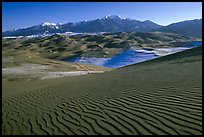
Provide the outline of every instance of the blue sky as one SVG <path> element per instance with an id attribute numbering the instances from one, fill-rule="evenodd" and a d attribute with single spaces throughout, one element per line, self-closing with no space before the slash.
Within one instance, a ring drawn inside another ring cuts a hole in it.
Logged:
<path id="1" fill-rule="evenodd" d="M 2 2 L 2 31 L 10 30 L 16 28 L 31 27 L 29 26 L 37 25 L 44 22 L 62 23 L 71 22 L 76 22 L 86 20 L 94 20 L 92 19 L 102 18 L 107 15 L 119 15 L 124 18 L 130 18 L 140 20 L 140 21 L 149 20 L 161 25 L 168 25 L 172 23 L 186 20 L 197 19 L 202 19 L 202 2 Z"/>

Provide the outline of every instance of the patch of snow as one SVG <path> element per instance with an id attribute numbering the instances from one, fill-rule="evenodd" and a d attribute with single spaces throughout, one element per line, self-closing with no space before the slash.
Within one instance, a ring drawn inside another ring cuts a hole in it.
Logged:
<path id="1" fill-rule="evenodd" d="M 133 48 L 134 47 L 130 48 L 135 51 L 140 52 L 152 54 L 155 54 L 159 56 L 163 56 L 171 54 L 185 50 L 186 50 L 191 48 L 182 47 L 178 47 L 168 48 L 158 48 L 150 51 L 150 50 L 141 49 Z"/>
<path id="2" fill-rule="evenodd" d="M 105 16 L 106 19 L 112 15 L 107 15 L 109 16 Z"/>
<path id="3" fill-rule="evenodd" d="M 112 58 L 90 58 L 82 57 L 77 60 L 75 61 L 78 62 L 88 64 L 93 64 L 99 66 L 103 66 L 103 64 L 104 64 L 109 60 Z"/>
<path id="4" fill-rule="evenodd" d="M 155 50 L 155 54 L 160 55 L 158 56 L 163 56 L 171 54 L 185 50 L 189 49 L 191 48 L 181 47 L 177 47 L 173 48 L 159 48 Z"/>
<path id="5" fill-rule="evenodd" d="M 122 19 L 121 16 L 117 15 L 109 15 L 104 17 L 106 19 L 110 18 L 108 19 L 118 19 L 116 18 Z"/>
<path id="6" fill-rule="evenodd" d="M 23 38 L 25 36 L 7 36 L 5 37 L 1 37 L 4 39 L 12 39 L 19 38 Z"/>
<path id="7" fill-rule="evenodd" d="M 44 26 L 56 26 L 56 24 L 54 23 L 45 22 L 41 25 Z"/>

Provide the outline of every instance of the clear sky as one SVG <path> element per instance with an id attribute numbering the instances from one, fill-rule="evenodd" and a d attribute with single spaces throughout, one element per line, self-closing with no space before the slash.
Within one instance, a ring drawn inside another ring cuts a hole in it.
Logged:
<path id="1" fill-rule="evenodd" d="M 91 20 L 99 18 L 102 18 L 107 15 L 119 15 L 124 18 L 130 18 L 140 20 L 140 21 L 149 20 L 161 25 L 168 25 L 172 23 L 187 20 L 198 19 L 202 19 L 202 2 L 2 2 L 2 30 L 5 31 L 10 30 L 15 28 L 19 28 L 28 27 L 40 24 L 44 22 L 58 23 L 75 22 L 86 20 Z"/>

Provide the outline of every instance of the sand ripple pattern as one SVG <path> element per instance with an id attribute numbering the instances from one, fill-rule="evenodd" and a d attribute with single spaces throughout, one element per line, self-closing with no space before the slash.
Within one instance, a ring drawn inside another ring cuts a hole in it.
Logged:
<path id="1" fill-rule="evenodd" d="M 2 129 L 2 134 L 5 135 L 23 134 L 28 135 L 129 135 L 133 134 L 138 135 L 169 135 L 167 134 L 176 135 L 202 135 L 202 90 L 199 85 L 195 85 L 191 90 L 182 91 L 174 87 L 167 87 L 144 92 L 136 90 L 122 91 L 117 93 L 118 96 L 111 96 L 105 94 L 99 98 L 94 96 L 96 91 L 85 92 L 81 91 L 78 92 L 70 91 L 62 86 L 53 88 L 43 88 L 34 92 L 29 92 L 22 94 L 3 96 Z"/>

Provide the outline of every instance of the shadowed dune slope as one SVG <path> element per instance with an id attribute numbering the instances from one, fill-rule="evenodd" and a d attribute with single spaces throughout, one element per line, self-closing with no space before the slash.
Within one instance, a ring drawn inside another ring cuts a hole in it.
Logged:
<path id="1" fill-rule="evenodd" d="M 100 74 L 92 74 L 73 77 L 35 81 L 21 82 L 7 81 L 3 81 L 3 90 L 2 135 L 15 134 L 46 134 L 55 135 L 66 134 L 70 135 L 75 134 L 90 134 L 88 135 L 101 134 L 105 135 L 108 134 L 136 134 L 149 135 L 172 134 L 187 135 L 189 134 L 202 135 L 202 51 L 202 47 L 192 49 L 147 62 L 129 66 Z"/>

